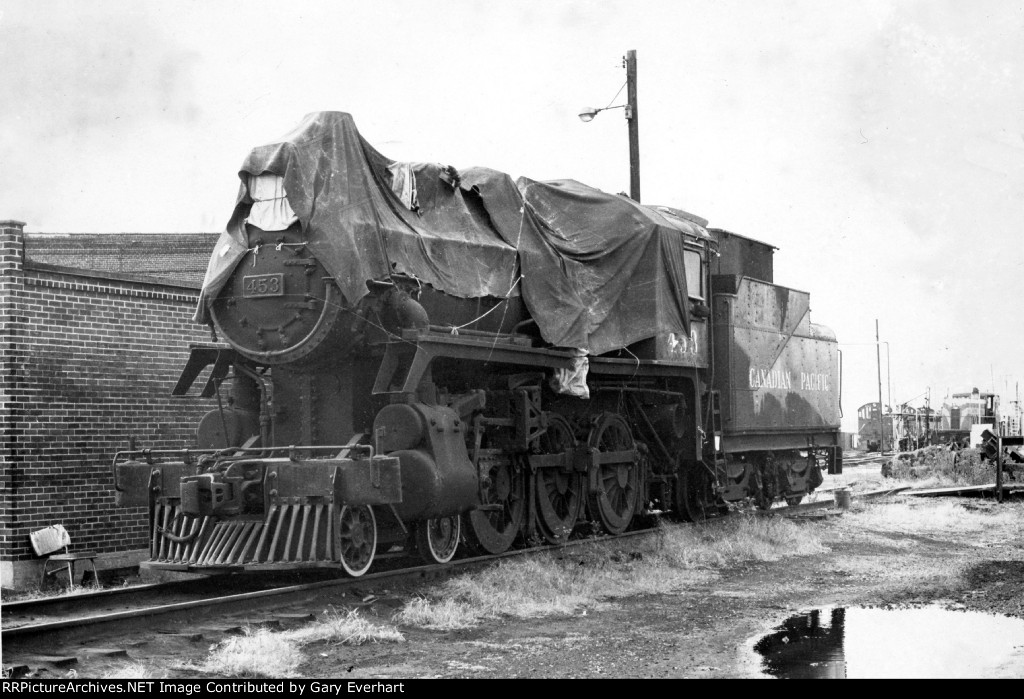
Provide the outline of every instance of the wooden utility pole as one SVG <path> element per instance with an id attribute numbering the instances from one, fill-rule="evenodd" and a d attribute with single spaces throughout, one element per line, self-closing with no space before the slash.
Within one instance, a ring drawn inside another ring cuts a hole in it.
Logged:
<path id="1" fill-rule="evenodd" d="M 878 374 L 879 417 L 880 429 L 880 452 L 884 452 L 885 438 L 885 424 L 883 416 L 882 391 L 880 360 L 880 351 L 879 330 L 878 319 L 876 319 L 876 354 Z"/>
<path id="2" fill-rule="evenodd" d="M 636 202 L 640 203 L 640 177 L 639 154 L 638 120 L 637 97 L 637 67 L 635 50 L 628 50 L 624 59 L 627 75 L 627 111 L 626 116 L 628 123 L 630 170 L 630 196 Z"/>

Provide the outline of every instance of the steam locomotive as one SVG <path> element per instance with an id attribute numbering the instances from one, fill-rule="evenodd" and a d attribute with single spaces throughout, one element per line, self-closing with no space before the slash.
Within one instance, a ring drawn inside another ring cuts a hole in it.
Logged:
<path id="1" fill-rule="evenodd" d="M 432 563 L 446 563 L 462 548 L 494 554 L 524 542 L 563 543 L 587 525 L 617 535 L 654 512 L 696 521 L 743 500 L 768 509 L 776 502 L 796 503 L 822 483 L 822 470 L 841 471 L 839 353 L 833 332 L 809 321 L 809 294 L 772 283 L 773 246 L 707 225 L 707 221 L 677 208 L 643 205 L 569 180 L 537 182 L 487 169 L 391 161 L 367 144 L 345 112 L 310 113 L 287 137 L 253 150 L 243 164 L 235 210 L 212 255 L 194 320 L 211 325 L 213 342 L 195 345 L 173 393 L 183 396 L 196 383 L 218 406 L 198 422 L 196 450 L 119 452 L 112 463 L 118 505 L 149 508 L 152 568 L 204 572 L 331 567 L 359 577 L 385 552 L 415 554 Z"/>

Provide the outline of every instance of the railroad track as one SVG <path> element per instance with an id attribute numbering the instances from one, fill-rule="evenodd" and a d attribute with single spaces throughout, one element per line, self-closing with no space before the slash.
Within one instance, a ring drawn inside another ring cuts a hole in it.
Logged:
<path id="1" fill-rule="evenodd" d="M 281 630 L 314 621 L 327 608 L 345 609 L 372 606 L 399 608 L 405 600 L 397 594 L 420 585 L 491 564 L 502 559 L 652 534 L 656 529 L 645 529 L 622 534 L 575 540 L 558 547 L 544 546 L 514 550 L 499 555 L 457 559 L 445 565 L 427 565 L 384 570 L 357 578 L 334 577 L 296 584 L 266 585 L 265 573 L 255 580 L 244 574 L 215 576 L 197 581 L 154 584 L 3 604 L 3 667 L 6 677 L 61 677 L 71 670 L 95 672 L 132 660 L 166 667 L 182 656 L 202 654 L 199 650 L 250 629 L 263 628 Z"/>
<path id="2" fill-rule="evenodd" d="M 343 609 L 375 605 L 399 609 L 410 588 L 491 564 L 501 559 L 651 535 L 656 527 L 621 534 L 572 540 L 561 546 L 542 546 L 513 550 L 499 555 L 462 558 L 443 565 L 427 565 L 384 570 L 356 578 L 327 576 L 309 582 L 309 575 L 290 574 L 275 580 L 243 574 L 215 576 L 192 581 L 143 585 L 95 592 L 3 604 L 3 666 L 6 676 L 60 677 L 76 667 L 89 672 L 133 660 L 166 667 L 182 656 L 200 655 L 205 647 L 254 628 L 285 629 L 313 621 L 328 608 Z M 759 513 L 765 515 L 797 516 L 835 506 L 831 497 L 794 506 L 783 506 Z M 894 491 L 890 490 L 861 494 L 857 497 L 877 497 Z M 391 555 L 391 565 L 409 561 L 408 557 Z M 382 555 L 381 562 L 389 561 L 388 554 Z"/>
<path id="3" fill-rule="evenodd" d="M 880 452 L 862 452 L 854 454 L 844 454 L 843 459 L 843 463 L 844 467 L 857 467 L 869 465 L 880 465 L 893 457 L 893 452 L 878 453 Z"/>

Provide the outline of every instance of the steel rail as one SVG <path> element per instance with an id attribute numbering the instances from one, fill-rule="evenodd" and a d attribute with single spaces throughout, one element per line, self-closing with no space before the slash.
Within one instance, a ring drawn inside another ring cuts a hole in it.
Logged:
<path id="1" fill-rule="evenodd" d="M 205 608 L 216 608 L 229 612 L 246 603 L 331 589 L 342 591 L 351 587 L 378 586 L 382 583 L 412 582 L 416 579 L 427 580 L 445 577 L 515 557 L 548 552 L 569 550 L 657 534 L 663 530 L 659 525 L 613 535 L 601 534 L 574 539 L 563 543 L 510 550 L 499 554 L 457 559 L 445 564 L 429 564 L 377 572 L 354 578 L 344 577 L 199 599 L 98 614 L 78 616 L 36 623 L 29 623 L 12 626 L 11 613 L 34 612 L 50 607 L 64 607 L 165 589 L 186 588 L 197 583 L 216 584 L 219 576 L 211 576 L 192 581 L 179 581 L 171 583 L 154 583 L 69 596 L 11 602 L 2 605 L 5 618 L 0 634 L 3 642 L 41 636 L 84 627 L 101 627 L 132 620 L 170 615 Z M 756 511 L 758 515 L 784 515 L 837 506 L 831 498 L 823 501 Z M 899 492 L 903 487 L 859 494 L 856 498 L 873 498 Z"/>
<path id="2" fill-rule="evenodd" d="M 460 559 L 444 564 L 423 565 L 373 573 L 354 578 L 346 577 L 228 595 L 222 595 L 194 600 L 107 613 L 72 617 L 49 621 L 10 626 L 12 619 L 6 618 L 0 637 L 5 643 L 11 640 L 42 636 L 82 627 L 98 627 L 150 617 L 155 617 L 205 608 L 215 607 L 226 611 L 254 601 L 290 595 L 296 596 L 325 589 L 343 590 L 347 587 L 360 587 L 418 579 L 427 580 L 451 575 L 478 567 L 482 567 L 507 558 L 549 551 L 569 549 L 655 533 L 658 529 L 644 529 L 624 533 L 616 536 L 604 535 L 573 540 L 560 545 L 546 545 L 508 551 L 501 554 Z M 111 596 L 122 591 L 112 590 L 99 593 L 51 598 L 42 603 L 35 600 L 3 605 L 6 613 L 12 607 L 29 610 L 49 602 L 54 606 L 75 605 L 79 597 L 86 602 Z M 125 592 L 135 592 L 140 588 L 124 588 Z M 145 589 L 159 588 L 161 584 L 153 584 Z"/>

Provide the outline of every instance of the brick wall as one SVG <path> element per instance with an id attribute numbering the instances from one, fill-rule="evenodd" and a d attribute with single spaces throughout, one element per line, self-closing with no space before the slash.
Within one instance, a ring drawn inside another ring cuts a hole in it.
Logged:
<path id="1" fill-rule="evenodd" d="M 172 234 L 150 233 L 56 234 L 52 233 L 31 233 L 25 241 L 25 257 L 27 266 L 51 265 L 60 267 L 145 276 L 173 283 L 201 284 L 212 251 L 220 234 L 215 233 L 186 233 Z"/>
<path id="2" fill-rule="evenodd" d="M 73 547 L 109 553 L 146 547 L 146 521 L 143 509 L 115 510 L 110 467 L 114 453 L 135 437 L 139 446 L 170 448 L 193 446 L 195 425 L 212 404 L 196 397 L 170 397 L 171 390 L 187 358 L 189 343 L 210 340 L 209 330 L 190 321 L 199 291 L 193 285 L 106 277 L 100 272 L 57 270 L 24 262 L 23 223 L 0 222 L 0 321 L 2 325 L 0 409 L 4 423 L 2 513 L 0 517 L 0 561 L 33 560 L 28 532 L 59 521 L 72 535 Z"/>
<path id="3" fill-rule="evenodd" d="M 12 494 L 12 480 L 15 448 L 17 443 L 12 417 L 14 410 L 11 381 L 14 377 L 17 364 L 15 360 L 16 346 L 14 342 L 22 320 L 13 301 L 20 296 L 22 285 L 23 223 L 16 221 L 0 221 L 0 422 L 3 428 L 0 438 L 0 517 L 0 557 L 5 554 L 12 542 L 12 529 L 14 517 Z"/>

